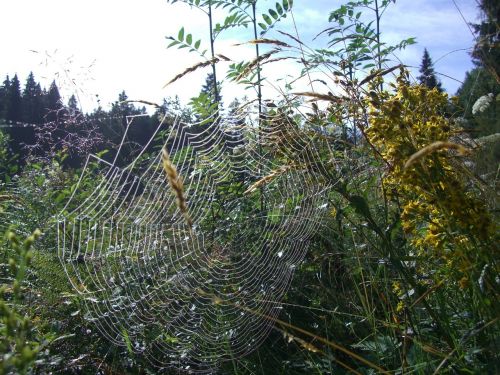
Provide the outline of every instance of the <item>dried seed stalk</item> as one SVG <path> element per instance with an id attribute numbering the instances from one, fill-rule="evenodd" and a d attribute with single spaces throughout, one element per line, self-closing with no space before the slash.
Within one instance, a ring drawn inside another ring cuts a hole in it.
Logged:
<path id="1" fill-rule="evenodd" d="M 158 104 L 150 101 L 142 100 L 123 100 L 125 101 L 121 101 L 117 104 L 138 103 L 139 103 L 153 106 L 157 108 L 161 108 L 162 107 Z"/>
<path id="2" fill-rule="evenodd" d="M 329 93 L 330 94 L 323 94 L 311 92 L 297 92 L 292 94 L 299 96 L 301 96 L 312 97 L 311 101 L 316 101 L 320 100 L 333 102 L 340 103 L 343 101 L 347 100 L 347 98 L 343 97 L 336 96 Z"/>
<path id="3" fill-rule="evenodd" d="M 364 78 L 359 84 L 359 86 L 361 86 L 377 77 L 383 76 L 397 69 L 403 68 L 405 66 L 401 64 L 400 64 L 393 67 L 383 70 L 378 70 Z"/>
<path id="4" fill-rule="evenodd" d="M 172 163 L 169 155 L 165 147 L 162 150 L 162 162 L 163 168 L 167 176 L 167 179 L 177 199 L 176 200 L 177 205 L 180 211 L 184 217 L 190 228 L 193 224 L 191 217 L 189 216 L 186 199 L 185 199 L 183 183 L 181 176 L 178 173 L 175 167 Z"/>
<path id="5" fill-rule="evenodd" d="M 259 39 L 250 40 L 248 43 L 249 44 L 271 44 L 283 47 L 292 48 L 292 46 L 286 43 L 279 40 L 274 39 L 261 38 Z"/>
<path id="6" fill-rule="evenodd" d="M 423 158 L 436 151 L 443 149 L 455 149 L 461 155 L 465 155 L 469 153 L 467 149 L 461 145 L 450 142 L 436 141 L 413 154 L 404 165 L 404 170 L 410 167 L 419 160 Z"/>
<path id="7" fill-rule="evenodd" d="M 278 30 L 279 33 L 288 37 L 292 39 L 296 42 L 302 45 L 305 45 L 301 40 L 294 36 L 290 34 L 283 31 Z"/>
<path id="8" fill-rule="evenodd" d="M 283 335 L 285 339 L 289 343 L 293 341 L 295 341 L 301 346 L 305 349 L 314 353 L 323 352 L 315 346 L 313 344 L 306 341 L 301 338 L 294 335 L 278 328 L 274 328 L 282 332 Z"/>
<path id="9" fill-rule="evenodd" d="M 260 187 L 268 183 L 277 177 L 283 174 L 289 170 L 294 166 L 291 165 L 286 165 L 272 171 L 269 175 L 265 176 L 250 186 L 244 193 L 245 195 L 253 192 L 256 190 Z"/>
<path id="10" fill-rule="evenodd" d="M 224 55 L 218 54 L 217 57 L 213 57 L 215 58 L 202 62 L 198 63 L 190 67 L 189 67 L 179 74 L 177 75 L 162 87 L 164 88 L 178 80 L 186 75 L 199 69 L 220 62 L 221 60 L 226 61 L 232 61 Z"/>
<path id="11" fill-rule="evenodd" d="M 238 76 L 235 80 L 239 81 L 249 74 L 252 70 L 255 67 L 259 65 L 262 61 L 268 59 L 275 53 L 280 51 L 276 49 L 273 49 L 273 50 L 258 57 L 251 61 L 245 68 Z"/>

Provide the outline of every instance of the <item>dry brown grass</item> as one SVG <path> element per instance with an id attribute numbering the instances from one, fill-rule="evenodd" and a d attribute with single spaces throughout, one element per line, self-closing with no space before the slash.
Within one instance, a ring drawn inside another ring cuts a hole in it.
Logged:
<path id="1" fill-rule="evenodd" d="M 193 224 L 193 222 L 188 211 L 187 203 L 184 192 L 184 188 L 182 179 L 177 170 L 171 161 L 169 154 L 165 147 L 162 150 L 162 162 L 163 168 L 167 176 L 167 179 L 170 185 L 170 186 L 176 197 L 176 202 L 179 209 L 181 213 L 185 219 L 190 228 Z"/>

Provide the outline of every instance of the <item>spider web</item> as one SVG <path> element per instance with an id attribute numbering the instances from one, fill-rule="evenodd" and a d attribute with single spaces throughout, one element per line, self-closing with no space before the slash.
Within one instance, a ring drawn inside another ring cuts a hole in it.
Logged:
<path id="1" fill-rule="evenodd" d="M 317 161 L 321 158 L 316 150 L 317 134 L 309 134 L 298 126 L 291 116 L 283 112 L 271 112 L 256 127 L 255 115 L 247 111 L 228 117 L 215 117 L 196 124 L 185 123 L 178 118 L 168 127 L 163 120 L 150 142 L 127 167 L 117 167 L 118 154 L 111 163 L 91 154 L 88 158 L 77 187 L 58 220 L 58 254 L 68 278 L 86 305 L 86 315 L 110 341 L 141 354 L 159 368 L 176 368 L 194 372 L 211 372 L 223 361 L 240 357 L 256 349 L 268 334 L 281 310 L 280 302 L 287 291 L 294 271 L 305 255 L 308 241 L 317 229 L 326 208 L 326 183 Z M 162 167 L 161 150 L 155 142 L 161 132 L 168 134 L 163 144 L 184 183 L 184 192 L 193 227 L 188 224 L 179 208 Z M 127 131 L 134 122 L 132 116 L 128 121 Z"/>

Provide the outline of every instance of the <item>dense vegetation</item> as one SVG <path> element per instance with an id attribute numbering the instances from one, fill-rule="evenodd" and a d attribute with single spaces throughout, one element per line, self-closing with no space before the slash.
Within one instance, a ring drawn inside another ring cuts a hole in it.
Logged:
<path id="1" fill-rule="evenodd" d="M 6 79 L 0 89 L 0 228 L 6 234 L 0 243 L 0 355 L 0 373 L 71 373 L 136 374 L 155 373 L 159 370 L 130 341 L 131 332 L 123 332 L 123 346 L 112 346 L 87 315 L 82 295 L 72 287 L 58 256 L 57 218 L 71 196 L 78 206 L 99 183 L 93 173 L 78 181 L 89 152 L 124 166 L 139 155 L 146 161 L 158 154 L 167 136 L 160 131 L 144 154 L 140 154 L 162 119 L 169 130 L 178 114 L 185 122 L 196 122 L 191 131 L 201 134 L 220 120 L 245 110 L 248 103 L 235 100 L 223 111 L 217 63 L 228 58 L 217 54 L 215 41 L 227 30 L 239 27 L 248 32 L 256 48 L 255 60 L 231 64 L 226 78 L 255 90 L 258 113 L 252 120 L 241 120 L 240 126 L 264 127 L 267 121 L 282 127 L 259 151 L 281 168 L 256 181 L 244 175 L 232 174 L 220 185 L 211 204 L 217 207 L 200 226 L 210 232 L 226 219 L 224 202 L 247 189 L 256 191 L 250 198 L 263 216 L 274 214 L 262 201 L 281 194 L 271 188 L 276 180 L 300 167 L 330 188 L 325 197 L 328 207 L 309 243 L 306 256 L 298 267 L 267 339 L 250 354 L 241 358 L 227 357 L 215 372 L 229 374 L 453 373 L 499 374 L 499 244 L 498 226 L 499 118 L 498 16 L 500 8 L 495 1 L 479 1 L 484 21 L 474 27 L 479 41 L 472 54 L 476 65 L 454 97 L 448 98 L 434 72 L 429 52 L 425 51 L 418 82 L 411 82 L 407 69 L 390 61 L 393 53 L 413 43 L 411 37 L 391 47 L 380 41 L 379 22 L 385 8 L 394 5 L 388 0 L 351 1 L 330 12 L 326 48 L 310 48 L 292 34 L 277 33 L 281 40 L 271 38 L 280 21 L 292 11 L 292 1 L 283 0 L 259 16 L 260 1 L 228 0 L 182 0 L 206 13 L 210 21 L 210 47 L 203 51 L 201 42 L 182 28 L 169 44 L 199 55 L 202 62 L 179 75 L 176 80 L 196 69 L 212 68 L 206 83 L 186 109 L 175 100 L 167 99 L 151 114 L 121 93 L 109 111 L 99 107 L 89 114 L 82 113 L 74 95 L 64 104 L 55 81 L 46 91 L 30 73 L 22 90 L 18 75 Z M 336 87 L 297 93 L 292 86 L 285 87 L 282 100 L 264 102 L 266 85 L 261 75 L 263 66 L 290 60 L 302 65 L 302 78 L 323 74 L 322 81 Z M 302 139 L 312 140 L 316 160 L 305 165 L 310 158 L 286 146 L 300 143 Z M 169 180 L 182 212 L 183 187 Z M 227 17 L 220 23 L 212 22 L 213 9 L 225 9 Z M 179 150 L 187 147 L 182 140 L 174 141 Z M 119 153 L 123 133 L 127 135 Z M 182 369 L 166 369 L 177 374 Z"/>

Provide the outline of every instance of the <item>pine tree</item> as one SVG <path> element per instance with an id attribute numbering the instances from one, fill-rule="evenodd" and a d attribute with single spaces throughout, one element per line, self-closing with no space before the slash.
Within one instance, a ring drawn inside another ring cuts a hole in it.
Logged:
<path id="1" fill-rule="evenodd" d="M 40 84 L 36 82 L 32 71 L 28 76 L 22 98 L 23 116 L 23 121 L 27 123 L 34 124 L 41 123 L 43 119 L 43 99 L 42 90 Z"/>
<path id="2" fill-rule="evenodd" d="M 124 90 L 118 95 L 118 100 L 112 104 L 111 109 L 109 113 L 110 119 L 103 130 L 105 137 L 115 144 L 119 144 L 123 135 L 127 128 L 129 121 L 126 117 L 133 115 L 137 113 L 133 104 L 128 101 L 128 96 Z M 128 133 L 127 137 L 130 135 Z"/>
<path id="3" fill-rule="evenodd" d="M 61 97 L 59 91 L 59 90 L 55 81 L 52 81 L 47 94 L 47 108 L 50 110 L 57 110 L 61 108 L 62 106 L 61 101 Z"/>
<path id="4" fill-rule="evenodd" d="M 6 119 L 10 121 L 17 122 L 22 122 L 22 98 L 21 94 L 20 83 L 17 74 L 15 74 L 7 88 L 7 98 Z"/>
<path id="5" fill-rule="evenodd" d="M 0 119 L 5 119 L 6 114 L 7 102 L 7 96 L 8 88 L 10 85 L 10 81 L 9 76 L 6 76 L 6 78 L 1 87 L 0 85 Z"/>
<path id="6" fill-rule="evenodd" d="M 68 101 L 68 107 L 71 111 L 75 111 L 75 112 L 79 110 L 78 106 L 78 102 L 75 96 L 76 95 L 71 95 L 71 96 Z"/>
<path id="7" fill-rule="evenodd" d="M 428 87 L 432 89 L 435 88 L 442 92 L 443 90 L 441 86 L 441 83 L 436 76 L 431 58 L 427 49 L 424 49 L 424 53 L 419 71 L 422 74 L 418 78 L 419 83 Z"/>
<path id="8" fill-rule="evenodd" d="M 134 114 L 135 110 L 135 109 L 132 103 L 128 102 L 127 103 L 128 97 L 125 91 L 123 90 L 118 96 L 118 100 L 112 104 L 111 113 L 112 116 L 122 116 L 124 120 L 127 116 Z"/>
<path id="9" fill-rule="evenodd" d="M 47 112 L 46 118 L 48 122 L 52 122 L 58 120 L 58 113 L 62 106 L 61 97 L 56 82 L 53 80 L 46 95 L 46 114 Z"/>
<path id="10" fill-rule="evenodd" d="M 23 122 L 25 120 L 25 116 L 23 112 L 24 107 L 23 98 L 21 94 L 20 82 L 16 73 L 9 83 L 8 77 L 5 84 L 6 86 L 6 102 L 5 119 L 15 123 Z M 10 137 L 10 149 L 14 155 L 20 155 L 22 160 L 26 154 L 26 145 L 33 145 L 35 141 L 34 128 L 30 126 L 26 127 L 26 126 L 16 124 L 7 130 Z M 35 82 L 33 86 L 37 86 Z"/>
<path id="11" fill-rule="evenodd" d="M 71 95 L 71 96 L 68 101 L 67 105 L 64 112 L 65 112 L 65 116 L 67 119 L 71 119 L 71 121 L 73 121 L 82 116 L 82 114 L 79 107 L 78 101 L 75 95 Z"/>

